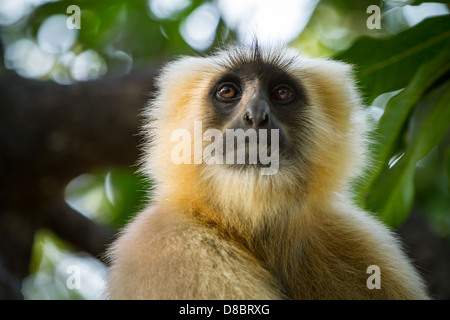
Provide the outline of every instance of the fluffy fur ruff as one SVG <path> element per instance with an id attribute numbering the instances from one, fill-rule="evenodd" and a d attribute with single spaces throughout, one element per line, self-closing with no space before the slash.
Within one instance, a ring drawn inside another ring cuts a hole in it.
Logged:
<path id="1" fill-rule="evenodd" d="M 262 50 L 258 48 L 229 47 L 209 57 L 183 57 L 165 66 L 157 80 L 158 94 L 148 105 L 144 130 L 148 138 L 141 166 L 155 184 L 151 206 L 139 214 L 122 232 L 109 252 L 112 263 L 109 282 L 109 296 L 115 299 L 423 299 L 428 298 L 422 281 L 403 252 L 395 235 L 371 215 L 355 207 L 348 192 L 349 181 L 360 175 L 366 164 L 367 123 L 349 66 L 343 63 L 322 59 L 307 59 L 291 49 Z M 253 61 L 268 63 L 287 72 L 303 85 L 309 103 L 299 116 L 297 128 L 286 128 L 297 148 L 297 158 L 286 160 L 281 159 L 279 173 L 264 177 L 251 168 L 234 170 L 221 165 L 191 164 L 175 165 L 170 159 L 175 142 L 171 141 L 171 133 L 178 128 L 188 129 L 194 136 L 193 124 L 197 119 L 208 123 L 210 114 L 205 101 L 211 82 L 232 66 Z M 381 269 L 381 289 L 368 289 L 366 268 L 375 264 Z"/>

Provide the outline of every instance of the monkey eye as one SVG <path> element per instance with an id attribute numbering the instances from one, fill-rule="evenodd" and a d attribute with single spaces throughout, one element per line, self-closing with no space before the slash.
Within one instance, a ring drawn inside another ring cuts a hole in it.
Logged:
<path id="1" fill-rule="evenodd" d="M 294 95 L 294 93 L 292 89 L 289 86 L 285 85 L 279 85 L 275 87 L 272 93 L 272 97 L 276 100 L 280 102 L 289 102 L 293 99 Z"/>
<path id="2" fill-rule="evenodd" d="M 217 88 L 216 95 L 220 100 L 226 101 L 230 101 L 239 98 L 241 94 L 239 88 L 238 90 L 237 86 L 232 83 L 223 83 Z"/>

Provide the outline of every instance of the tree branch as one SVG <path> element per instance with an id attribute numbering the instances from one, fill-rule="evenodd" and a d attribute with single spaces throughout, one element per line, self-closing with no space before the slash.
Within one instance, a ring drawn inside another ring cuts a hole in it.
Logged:
<path id="1" fill-rule="evenodd" d="M 71 208 L 65 203 L 60 203 L 52 209 L 49 209 L 45 214 L 47 219 L 44 223 L 44 227 L 48 228 L 61 238 L 74 246 L 78 249 L 89 253 L 93 256 L 99 259 L 105 263 L 108 263 L 104 253 L 107 247 L 112 241 L 114 238 L 115 231 L 108 227 L 94 222 Z"/>
<path id="2" fill-rule="evenodd" d="M 148 98 L 148 92 L 153 90 L 154 70 L 144 72 L 63 86 L 54 83 L 23 79 L 17 76 L 9 76 L 0 80 L 0 272 L 0 292 L 10 292 L 10 298 L 16 298 L 20 288 L 10 288 L 18 285 L 28 273 L 34 234 L 40 227 L 46 227 L 78 248 L 101 258 L 106 245 L 111 241 L 113 232 L 76 212 L 64 203 L 64 189 L 72 179 L 95 168 L 111 166 L 130 166 L 135 165 L 138 157 L 140 114 Z M 16 281 L 12 282 L 5 278 L 12 275 Z"/>

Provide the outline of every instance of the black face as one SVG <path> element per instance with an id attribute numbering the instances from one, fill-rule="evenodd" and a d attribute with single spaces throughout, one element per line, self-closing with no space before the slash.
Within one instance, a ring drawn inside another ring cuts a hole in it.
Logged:
<path id="1" fill-rule="evenodd" d="M 230 69 L 218 78 L 213 80 L 208 98 L 212 110 L 208 117 L 209 121 L 208 127 L 219 129 L 226 136 L 226 129 L 240 129 L 244 130 L 253 129 L 259 134 L 260 129 L 266 129 L 268 133 L 272 129 L 279 129 L 279 140 L 280 154 L 287 156 L 292 152 L 292 140 L 290 136 L 298 128 L 301 117 L 302 111 L 307 105 L 305 91 L 301 84 L 282 69 L 266 63 L 256 62 L 247 62 Z M 270 148 L 270 132 L 267 136 Z"/>

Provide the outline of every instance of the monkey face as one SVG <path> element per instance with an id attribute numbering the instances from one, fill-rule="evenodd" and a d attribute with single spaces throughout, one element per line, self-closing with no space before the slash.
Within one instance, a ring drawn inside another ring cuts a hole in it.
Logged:
<path id="1" fill-rule="evenodd" d="M 253 144 L 267 143 L 268 150 L 276 143 L 280 156 L 287 157 L 292 156 L 295 149 L 292 133 L 298 127 L 301 120 L 302 110 L 308 105 L 305 90 L 300 82 L 278 66 L 258 60 L 253 61 L 244 61 L 226 69 L 223 73 L 211 81 L 207 102 L 210 106 L 209 127 L 219 129 L 223 134 L 224 150 L 230 151 L 229 140 L 229 134 L 237 132 L 246 133 L 254 131 L 256 137 L 255 142 L 251 139 L 245 140 L 246 156 Z M 275 136 L 278 141 L 272 141 L 272 130 L 278 131 Z M 239 148 L 238 145 L 233 144 L 233 148 Z"/>

